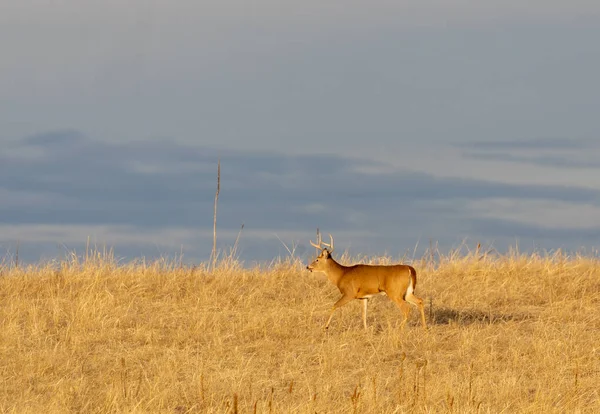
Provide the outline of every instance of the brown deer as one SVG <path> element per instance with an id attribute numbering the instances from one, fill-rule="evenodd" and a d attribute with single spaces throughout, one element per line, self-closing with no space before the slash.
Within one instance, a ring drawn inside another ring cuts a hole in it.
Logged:
<path id="1" fill-rule="evenodd" d="M 312 272 L 323 272 L 331 282 L 336 285 L 342 294 L 341 298 L 334 304 L 324 329 L 328 329 L 335 310 L 356 298 L 363 301 L 363 323 L 365 330 L 367 326 L 366 320 L 368 299 L 379 294 L 386 295 L 399 306 L 403 314 L 403 319 L 401 323 L 402 330 L 410 314 L 410 304 L 419 308 L 423 328 L 427 329 L 424 310 L 423 300 L 414 295 L 416 283 L 416 271 L 412 266 L 399 264 L 395 265 L 372 265 L 358 264 L 351 266 L 344 266 L 334 260 L 331 255 L 334 250 L 334 238 L 330 235 L 330 244 L 323 243 L 319 233 L 317 243 L 309 242 L 314 247 L 321 250 L 319 256 L 306 268 Z"/>

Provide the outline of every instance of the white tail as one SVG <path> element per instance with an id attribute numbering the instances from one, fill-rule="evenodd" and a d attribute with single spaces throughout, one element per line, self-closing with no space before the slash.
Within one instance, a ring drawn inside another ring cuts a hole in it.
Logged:
<path id="1" fill-rule="evenodd" d="M 414 295 L 416 284 L 416 271 L 412 266 L 399 264 L 395 265 L 367 265 L 361 264 L 350 266 L 344 266 L 335 261 L 331 256 L 334 246 L 334 238 L 330 235 L 330 244 L 323 243 L 319 234 L 316 244 L 310 241 L 311 246 L 321 249 L 321 254 L 306 268 L 312 272 L 320 272 L 325 273 L 329 280 L 336 285 L 342 294 L 341 298 L 334 304 L 325 327 L 327 329 L 331 321 L 335 310 L 354 299 L 363 300 L 363 325 L 367 329 L 367 302 L 370 297 L 380 294 L 385 294 L 400 307 L 404 316 L 401 325 L 403 329 L 410 313 L 410 303 L 419 309 L 423 328 L 427 329 L 424 310 L 423 300 Z"/>

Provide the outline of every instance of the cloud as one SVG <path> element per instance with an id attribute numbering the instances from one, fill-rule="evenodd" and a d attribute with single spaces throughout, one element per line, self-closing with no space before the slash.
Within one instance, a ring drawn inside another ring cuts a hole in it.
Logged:
<path id="1" fill-rule="evenodd" d="M 530 156 L 518 155 L 507 153 L 466 152 L 462 155 L 466 158 L 482 160 L 528 164 L 559 168 L 582 169 L 596 169 L 600 168 L 600 161 L 595 157 L 592 159 L 579 159 L 562 155 Z"/>
<path id="2" fill-rule="evenodd" d="M 596 140 L 557 138 L 545 138 L 543 139 L 531 139 L 496 141 L 480 141 L 460 143 L 456 145 L 461 151 L 461 156 L 465 159 L 506 163 L 514 163 L 534 165 L 542 167 L 577 169 L 600 169 L 600 162 L 598 158 L 600 154 L 600 144 Z"/>
<path id="3" fill-rule="evenodd" d="M 474 235 L 487 235 L 486 240 L 494 243 L 495 247 L 499 247 L 498 251 L 505 251 L 507 246 L 518 244 L 522 252 L 529 252 L 533 250 L 548 250 L 563 249 L 569 251 L 580 251 L 585 250 L 594 252 L 598 256 L 598 237 L 600 233 L 597 227 L 591 227 L 586 229 L 578 228 L 548 228 L 541 226 L 525 224 L 503 219 L 488 219 L 474 218 L 469 224 L 469 232 Z M 471 238 L 477 241 L 477 236 Z"/>
<path id="4" fill-rule="evenodd" d="M 54 148 L 60 149 L 71 148 L 85 141 L 85 139 L 83 135 L 77 131 L 71 130 L 59 130 L 33 135 L 25 138 L 22 142 L 21 146 L 29 147 L 30 146 L 43 148 L 47 150 L 50 150 Z"/>
<path id="5" fill-rule="evenodd" d="M 483 218 L 500 219 L 519 224 L 534 226 L 548 230 L 571 230 L 576 231 L 580 230 L 599 229 L 596 223 L 600 223 L 600 203 L 591 204 L 587 203 L 576 203 L 569 201 L 563 201 L 525 198 L 518 199 L 500 198 L 491 198 L 483 200 L 476 200 L 468 203 L 468 208 L 478 217 Z"/>
<path id="6" fill-rule="evenodd" d="M 491 238 L 505 230 L 484 226 L 499 219 L 549 230 L 558 222 L 563 223 L 562 229 L 573 229 L 572 241 L 576 244 L 576 233 L 585 229 L 574 225 L 568 214 L 556 214 L 568 203 L 575 207 L 570 211 L 593 221 L 600 198 L 600 191 L 584 188 L 548 185 L 512 185 L 473 179 L 439 178 L 429 174 L 397 169 L 376 161 L 332 155 L 286 155 L 273 152 L 251 152 L 197 147 L 160 141 L 120 143 L 99 142 L 73 131 L 54 131 L 23 139 L 0 157 L 0 194 L 5 201 L 0 206 L 0 227 L 4 244 L 16 239 L 33 243 L 49 243 L 54 236 L 57 242 L 84 242 L 90 235 L 103 242 L 115 243 L 131 254 L 147 251 L 157 253 L 157 246 L 174 253 L 180 245 L 193 246 L 194 257 L 205 258 L 210 250 L 217 160 L 221 160 L 221 192 L 219 201 L 218 222 L 221 246 L 232 245 L 241 224 L 245 224 L 244 239 L 248 242 L 243 250 L 247 256 L 266 257 L 283 247 L 275 235 L 300 243 L 300 251 L 307 251 L 306 243 L 317 226 L 338 236 L 344 233 L 355 248 L 373 252 L 393 246 L 400 251 L 422 238 L 440 240 L 449 245 L 471 235 Z M 530 213 L 517 216 L 506 214 L 510 209 L 496 200 L 530 200 L 520 208 Z M 545 216 L 534 212 L 551 205 Z M 595 206 L 593 210 L 577 209 L 580 205 Z M 33 147 L 38 154 L 33 158 L 28 155 Z"/>
<path id="7" fill-rule="evenodd" d="M 575 148 L 579 149 L 594 148 L 600 147 L 599 143 L 593 140 L 587 140 L 567 138 L 525 138 L 523 139 L 511 139 L 501 140 L 464 142 L 456 144 L 456 147 L 468 150 L 548 150 L 570 150 Z"/>

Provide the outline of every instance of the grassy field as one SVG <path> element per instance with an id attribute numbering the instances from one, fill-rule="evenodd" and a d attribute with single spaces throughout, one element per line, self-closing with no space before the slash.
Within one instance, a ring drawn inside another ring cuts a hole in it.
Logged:
<path id="1" fill-rule="evenodd" d="M 191 268 L 164 261 L 118 265 L 109 257 L 95 256 L 82 263 L 74 259 L 57 264 L 26 267 L 4 266 L 0 272 L 0 411 L 19 413 L 111 412 L 218 413 L 404 413 L 501 413 L 600 412 L 600 261 L 592 258 L 557 254 L 488 256 L 472 253 L 441 256 L 434 267 L 425 259 L 411 262 L 418 272 L 417 295 L 425 299 L 429 331 L 421 329 L 415 309 L 403 333 L 399 330 L 400 310 L 384 296 L 370 300 L 368 330 L 362 328 L 360 301 L 354 301 L 337 312 L 327 333 L 322 328 L 339 293 L 322 274 L 304 271 L 306 264 L 291 259 L 264 267 L 244 268 L 232 260 L 224 260 L 212 271 L 206 266 Z M 354 263 L 351 257 L 340 257 L 342 264 Z M 372 262 L 394 262 L 389 257 Z"/>

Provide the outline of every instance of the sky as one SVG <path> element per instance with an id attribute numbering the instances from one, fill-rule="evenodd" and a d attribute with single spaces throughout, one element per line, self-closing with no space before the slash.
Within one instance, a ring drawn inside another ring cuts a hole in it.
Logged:
<path id="1" fill-rule="evenodd" d="M 283 2 L 271 0 L 229 1 L 4 0 L 0 5 L 0 257 L 13 261 L 18 244 L 20 260 L 36 262 L 84 251 L 86 244 L 110 246 L 121 261 L 182 255 L 189 264 L 207 260 L 211 250 L 217 162 L 221 161 L 221 189 L 218 207 L 218 247 L 226 255 L 239 237 L 237 255 L 248 263 L 290 255 L 307 258 L 315 252 L 308 243 L 317 227 L 335 237 L 337 250 L 363 255 L 417 256 L 433 242 L 443 251 L 479 243 L 502 252 L 517 244 L 521 250 L 583 250 L 594 253 L 600 239 L 600 2 L 579 0 L 481 1 L 468 0 Z"/>

